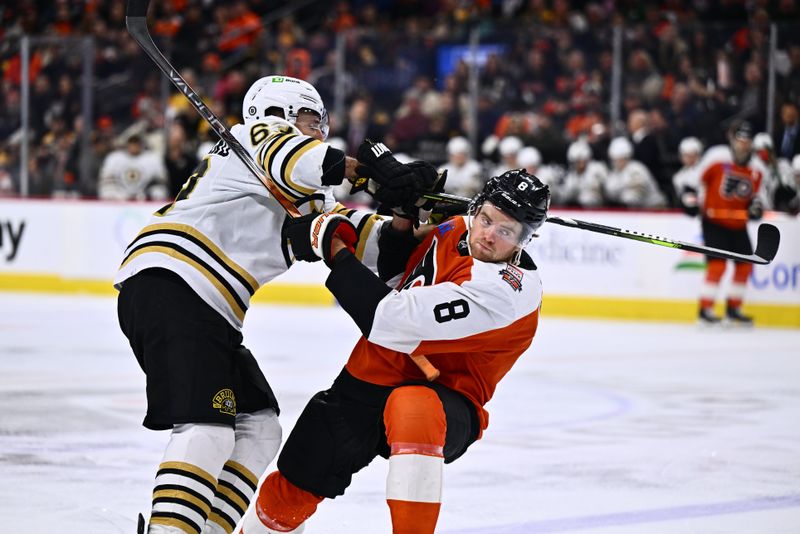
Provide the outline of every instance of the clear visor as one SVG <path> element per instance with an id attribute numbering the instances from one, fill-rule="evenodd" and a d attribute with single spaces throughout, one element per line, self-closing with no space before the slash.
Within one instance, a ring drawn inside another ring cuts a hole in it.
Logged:
<path id="1" fill-rule="evenodd" d="M 327 110 L 323 107 L 321 116 L 317 111 L 309 108 L 301 108 L 298 112 L 298 118 L 294 119 L 297 125 L 299 114 L 305 112 L 306 114 L 300 121 L 303 126 L 310 129 L 320 131 L 324 142 L 328 137 L 329 131 L 329 119 Z M 309 116 L 312 113 L 314 117 Z"/>
<path id="2" fill-rule="evenodd" d="M 481 206 L 471 208 L 468 214 L 469 218 L 469 229 L 477 228 L 484 232 L 488 233 L 495 238 L 505 241 L 519 247 L 523 247 L 528 244 L 534 235 L 534 228 L 527 224 L 516 220 L 489 202 L 484 202 Z"/>

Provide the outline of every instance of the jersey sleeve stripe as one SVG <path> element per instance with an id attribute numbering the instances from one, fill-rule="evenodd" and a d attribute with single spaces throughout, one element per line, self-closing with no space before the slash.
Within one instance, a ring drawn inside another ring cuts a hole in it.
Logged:
<path id="1" fill-rule="evenodd" d="M 128 248 L 132 247 L 142 238 L 160 233 L 175 235 L 191 241 L 202 249 L 243 285 L 251 296 L 261 286 L 254 277 L 230 258 L 216 245 L 207 237 L 196 229 L 188 225 L 172 223 L 165 223 L 145 226 Z"/>
<path id="2" fill-rule="evenodd" d="M 301 186 L 295 183 L 291 179 L 291 175 L 298 160 L 307 152 L 313 148 L 322 144 L 319 140 L 311 138 L 303 140 L 289 151 L 284 158 L 281 168 L 281 174 L 286 184 L 294 190 L 305 195 L 313 194 L 316 190 Z"/>
<path id="3" fill-rule="evenodd" d="M 337 213 L 349 218 L 355 213 L 356 213 L 356 210 L 346 208 L 345 206 L 341 204 L 337 204 L 332 211 L 335 213 Z"/>
<path id="4" fill-rule="evenodd" d="M 140 255 L 147 253 L 161 253 L 189 264 L 206 277 L 223 297 L 239 320 L 243 321 L 246 309 L 245 305 L 227 281 L 202 260 L 190 252 L 171 242 L 156 241 L 145 243 L 133 248 L 124 261 L 121 268 Z"/>
<path id="5" fill-rule="evenodd" d="M 380 216 L 376 215 L 370 215 L 372 216 L 365 217 L 359 224 L 357 228 L 358 242 L 355 254 L 358 259 L 362 260 L 364 256 L 365 248 L 367 244 L 369 235 L 374 225 L 378 222 L 382 220 Z"/>
<path id="6" fill-rule="evenodd" d="M 258 150 L 257 155 L 257 162 L 268 172 L 269 172 L 265 163 L 267 159 L 272 153 L 276 143 L 283 139 L 283 143 L 289 140 L 288 139 L 297 134 L 285 133 L 281 133 L 276 135 L 270 136 Z"/>
<path id="7" fill-rule="evenodd" d="M 297 201 L 303 195 L 291 190 L 281 179 L 277 179 L 271 170 L 277 154 L 286 143 L 291 139 L 298 136 L 295 134 L 286 134 L 276 139 L 269 148 L 265 154 L 262 166 L 265 170 L 267 174 L 283 193 L 293 202 Z"/>

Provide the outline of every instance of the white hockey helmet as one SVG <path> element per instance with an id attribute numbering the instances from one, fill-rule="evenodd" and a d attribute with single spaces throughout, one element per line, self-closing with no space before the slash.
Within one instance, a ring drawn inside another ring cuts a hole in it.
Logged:
<path id="1" fill-rule="evenodd" d="M 766 149 L 773 150 L 773 145 L 772 138 L 766 132 L 762 132 L 755 135 L 753 139 L 753 149 L 757 151 Z"/>
<path id="2" fill-rule="evenodd" d="M 501 156 L 509 156 L 518 153 L 523 147 L 523 143 L 518 137 L 514 136 L 507 136 L 500 141 L 498 146 L 498 150 Z"/>
<path id="3" fill-rule="evenodd" d="M 306 109 L 318 114 L 320 120 L 320 130 L 323 134 L 323 138 L 327 138 L 329 129 L 328 122 L 328 115 L 318 91 L 308 82 L 296 78 L 285 76 L 272 75 L 261 78 L 252 84 L 245 96 L 242 106 L 242 115 L 245 123 L 264 119 L 269 108 L 277 107 L 283 111 L 284 117 L 288 122 L 295 124 L 299 110 Z"/>
<path id="4" fill-rule="evenodd" d="M 587 161 L 591 159 L 592 155 L 592 151 L 590 146 L 585 140 L 577 140 L 570 144 L 567 151 L 567 158 L 568 162 L 573 163 L 580 161 Z"/>
<path id="5" fill-rule="evenodd" d="M 471 148 L 469 141 L 465 137 L 461 136 L 457 136 L 450 139 L 447 144 L 447 151 L 448 155 L 461 154 L 470 154 Z"/>
<path id="6" fill-rule="evenodd" d="M 692 154 L 701 154 L 703 149 L 701 141 L 695 137 L 691 136 L 683 139 L 680 143 L 678 148 L 679 154 L 683 155 Z"/>
<path id="7" fill-rule="evenodd" d="M 627 138 L 623 137 L 616 137 L 611 142 L 608 149 L 608 155 L 611 160 L 624 159 L 630 159 L 633 154 L 633 146 Z"/>
<path id="8" fill-rule="evenodd" d="M 530 147 L 525 147 L 518 151 L 517 160 L 519 166 L 524 168 L 537 167 L 541 164 L 542 158 L 539 150 L 532 146 Z"/>

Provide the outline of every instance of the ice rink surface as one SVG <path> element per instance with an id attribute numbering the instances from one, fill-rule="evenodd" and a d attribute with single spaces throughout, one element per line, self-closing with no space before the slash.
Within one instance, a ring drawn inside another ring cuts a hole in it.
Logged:
<path id="1" fill-rule="evenodd" d="M 587 533 L 592 534 L 795 534 L 800 532 L 800 331 L 755 328 L 747 331 L 701 330 L 695 326 L 554 319 L 547 316 L 547 298 L 535 343 L 500 384 L 490 405 L 490 428 L 462 459 L 446 467 L 443 505 L 437 532 L 455 534 Z M 52 534 L 134 533 L 136 513 L 149 511 L 151 484 L 168 434 L 149 431 L 140 426 L 144 411 L 144 378 L 117 325 L 114 298 L 20 295 L 0 293 L 0 503 L 3 533 Z M 332 383 L 357 336 L 357 329 L 338 308 L 255 307 L 247 314 L 245 342 L 259 360 L 282 405 L 282 423 L 286 434 L 310 395 Z M 309 534 L 378 534 L 391 532 L 384 494 L 386 462 L 379 458 L 356 476 L 346 496 L 322 504 L 305 531 Z"/>

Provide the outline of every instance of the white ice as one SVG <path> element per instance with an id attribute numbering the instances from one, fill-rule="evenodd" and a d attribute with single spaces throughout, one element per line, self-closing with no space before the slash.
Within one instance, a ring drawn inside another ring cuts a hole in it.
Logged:
<path id="1" fill-rule="evenodd" d="M 463 458 L 445 467 L 445 488 L 438 532 L 449 534 L 587 533 L 592 534 L 795 534 L 800 532 L 800 331 L 757 328 L 747 331 L 701 330 L 691 325 L 566 320 L 547 317 L 547 303 L 534 344 L 502 382 L 489 406 L 491 427 Z M 144 410 L 144 378 L 117 325 L 114 298 L 0 294 L 0 532 L 34 534 L 135 533 L 135 516 L 148 511 L 151 485 L 167 436 L 139 426 Z M 283 405 L 282 423 L 287 434 L 310 395 L 330 385 L 358 335 L 355 326 L 339 308 L 256 307 L 246 319 L 245 343 L 256 355 Z M 391 532 L 384 494 L 386 462 L 379 458 L 358 474 L 344 497 L 324 502 L 308 525 L 307 534 L 377 534 Z"/>

